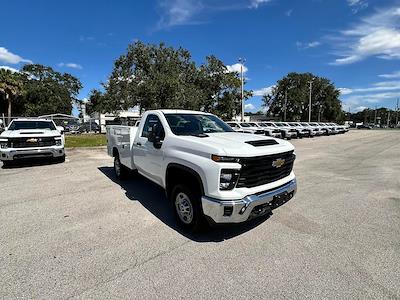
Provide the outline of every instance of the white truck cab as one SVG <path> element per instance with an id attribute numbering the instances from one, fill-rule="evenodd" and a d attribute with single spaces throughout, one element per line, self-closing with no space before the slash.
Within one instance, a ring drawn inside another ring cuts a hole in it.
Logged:
<path id="1" fill-rule="evenodd" d="M 63 131 L 63 127 L 57 127 L 52 120 L 40 119 L 13 119 L 10 123 L 0 135 L 0 159 L 5 166 L 13 162 L 24 159 L 43 158 L 55 159 L 59 161 L 65 161 L 65 156 L 64 145 L 65 141 Z"/>
<path id="2" fill-rule="evenodd" d="M 141 174 L 165 189 L 169 200 L 172 201 L 178 222 L 187 229 L 196 230 L 206 223 L 239 223 L 264 214 L 292 198 L 296 192 L 297 184 L 293 169 L 295 157 L 293 145 L 286 141 L 269 137 L 234 132 L 231 127 L 214 115 L 202 112 L 179 110 L 155 110 L 145 112 L 138 127 L 112 125 L 107 127 L 108 153 L 114 157 L 114 168 L 117 177 L 123 178 L 129 170 L 136 170 Z"/>

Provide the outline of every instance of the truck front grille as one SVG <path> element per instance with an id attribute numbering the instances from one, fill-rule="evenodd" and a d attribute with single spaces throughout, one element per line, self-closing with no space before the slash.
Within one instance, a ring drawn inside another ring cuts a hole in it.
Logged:
<path id="1" fill-rule="evenodd" d="M 9 145 L 7 145 L 11 148 L 27 148 L 36 147 L 34 148 L 41 147 L 48 147 L 56 145 L 54 137 L 25 137 L 23 138 L 13 138 L 8 140 Z"/>
<path id="2" fill-rule="evenodd" d="M 292 151 L 278 154 L 271 155 L 255 157 L 251 158 L 241 158 L 240 163 L 242 166 L 239 177 L 237 185 L 238 188 L 246 187 L 249 188 L 270 183 L 278 180 L 288 176 L 292 171 L 295 158 L 295 154 Z"/>

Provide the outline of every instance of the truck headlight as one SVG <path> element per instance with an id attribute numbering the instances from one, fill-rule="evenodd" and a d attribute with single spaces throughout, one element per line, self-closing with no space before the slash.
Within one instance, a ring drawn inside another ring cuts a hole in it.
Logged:
<path id="1" fill-rule="evenodd" d="M 61 139 L 55 139 L 55 145 L 57 146 L 61 146 L 62 144 L 62 143 Z"/>
<path id="2" fill-rule="evenodd" d="M 235 187 L 239 177 L 239 170 L 223 169 L 222 168 L 220 175 L 220 190 L 231 190 Z"/>
<path id="3" fill-rule="evenodd" d="M 240 160 L 239 158 L 223 156 L 216 155 L 212 154 L 211 157 L 212 160 L 216 162 L 239 162 Z"/>
<path id="4" fill-rule="evenodd" d="M 0 143 L 0 148 L 3 149 L 7 149 L 8 147 L 8 141 L 6 140 L 1 140 Z"/>

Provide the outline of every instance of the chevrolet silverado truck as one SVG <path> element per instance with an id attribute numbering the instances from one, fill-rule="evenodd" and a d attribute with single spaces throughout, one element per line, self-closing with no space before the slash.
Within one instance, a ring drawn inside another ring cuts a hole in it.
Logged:
<path id="1" fill-rule="evenodd" d="M 178 223 L 186 229 L 196 231 L 205 225 L 224 223 L 239 223 L 269 213 L 272 209 L 281 205 L 291 199 L 296 193 L 297 185 L 293 168 L 295 157 L 293 145 L 284 140 L 258 135 L 235 132 L 231 127 L 214 115 L 202 112 L 179 110 L 155 110 L 145 112 L 138 127 L 112 125 L 107 127 L 108 154 L 114 158 L 114 170 L 117 178 L 123 179 L 133 170 L 161 186 L 166 192 L 167 198 L 171 201 Z"/>
<path id="2" fill-rule="evenodd" d="M 5 167 L 17 161 L 35 158 L 47 158 L 63 162 L 65 159 L 63 126 L 57 127 L 52 120 L 38 119 L 13 119 L 10 123 L 0 135 L 0 159 Z"/>

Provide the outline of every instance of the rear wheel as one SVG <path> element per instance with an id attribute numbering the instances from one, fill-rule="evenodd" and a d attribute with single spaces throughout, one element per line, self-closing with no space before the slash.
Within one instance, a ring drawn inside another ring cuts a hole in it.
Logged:
<path id="1" fill-rule="evenodd" d="M 190 188 L 183 184 L 177 184 L 172 190 L 171 196 L 170 196 L 173 203 L 175 214 L 179 225 L 185 229 L 194 232 L 198 232 L 206 227 L 206 223 L 204 215 L 201 206 L 201 196 L 196 188 Z"/>
<path id="2" fill-rule="evenodd" d="M 114 170 L 115 174 L 118 179 L 124 179 L 127 177 L 128 173 L 128 171 L 126 167 L 121 164 L 119 156 L 118 155 L 114 157 Z"/>

